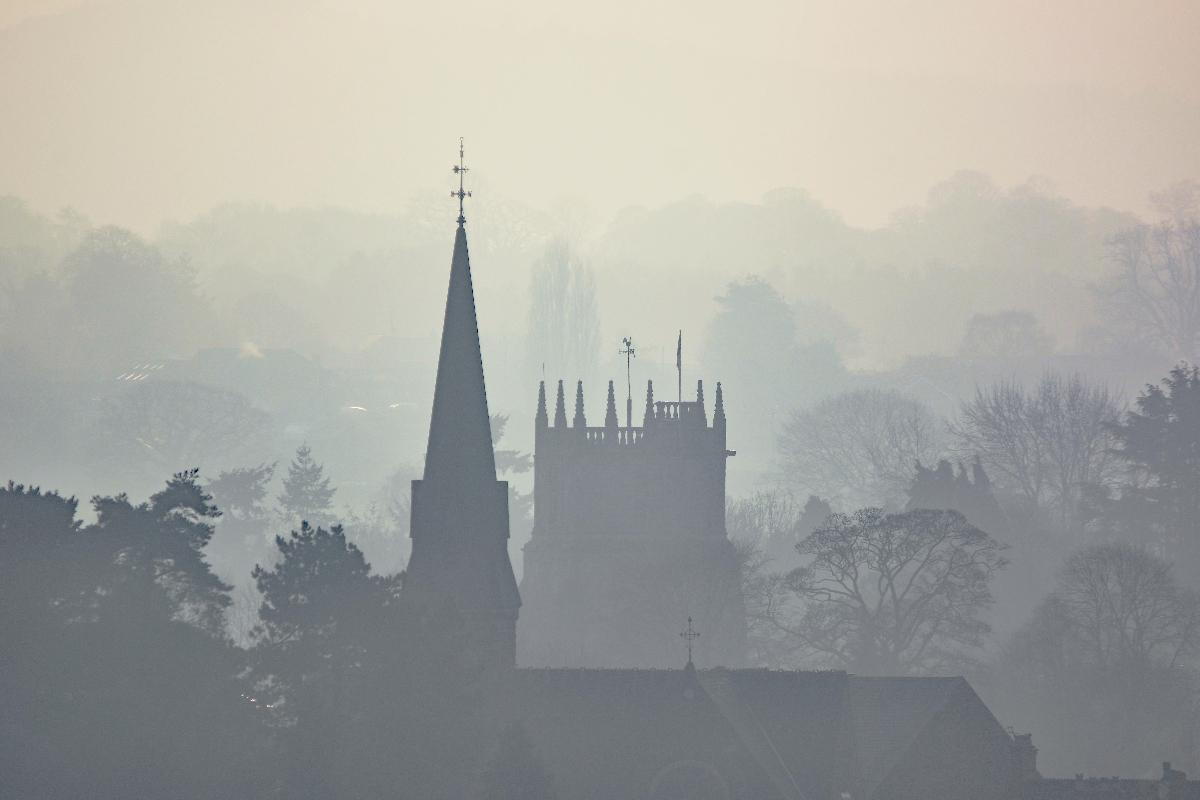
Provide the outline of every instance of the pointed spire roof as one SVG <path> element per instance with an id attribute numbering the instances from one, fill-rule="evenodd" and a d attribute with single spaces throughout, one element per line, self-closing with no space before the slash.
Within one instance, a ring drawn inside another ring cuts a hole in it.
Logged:
<path id="1" fill-rule="evenodd" d="M 653 385 L 652 379 L 647 381 L 647 387 L 645 413 L 643 426 L 648 428 L 654 417 L 654 408 Z"/>
<path id="2" fill-rule="evenodd" d="M 610 379 L 608 386 L 606 406 L 605 428 L 615 428 L 619 426 L 619 422 L 615 402 L 615 395 L 614 382 Z"/>
<path id="3" fill-rule="evenodd" d="M 563 382 L 560 378 L 557 383 L 557 389 L 555 410 L 554 425 L 557 428 L 566 427 L 567 423 L 566 418 L 564 388 Z"/>
<path id="4" fill-rule="evenodd" d="M 572 424 L 574 428 L 586 428 L 586 419 L 584 409 L 584 397 L 582 380 L 577 382 L 574 416 Z"/>
<path id="5" fill-rule="evenodd" d="M 426 482 L 446 481 L 465 486 L 496 479 L 496 474 L 466 233 L 461 217 L 455 236 L 424 475 Z"/>
<path id="6" fill-rule="evenodd" d="M 548 423 L 547 406 L 546 402 L 545 383 L 543 379 L 539 384 L 537 407 L 535 418 L 535 424 L 540 427 L 545 427 Z"/>
<path id="7" fill-rule="evenodd" d="M 714 415 L 714 423 L 719 423 L 724 424 L 726 420 L 724 405 L 723 390 L 721 382 L 718 382 L 716 389 Z"/>

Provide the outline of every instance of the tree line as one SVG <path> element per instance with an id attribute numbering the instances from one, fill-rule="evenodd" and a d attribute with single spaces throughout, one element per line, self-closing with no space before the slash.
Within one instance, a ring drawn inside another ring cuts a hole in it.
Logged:
<path id="1" fill-rule="evenodd" d="M 0 488 L 0 632 L 7 646 L 0 651 L 0 769 L 6 795 L 49 797 L 394 797 L 399 796 L 550 797 L 545 770 L 520 732 L 502 735 L 481 715 L 493 677 L 463 660 L 463 629 L 451 609 L 416 618 L 398 602 L 403 574 L 377 574 L 338 524 L 325 527 L 303 522 L 288 535 L 274 538 L 274 558 L 253 568 L 260 605 L 244 646 L 237 646 L 226 628 L 232 588 L 216 577 L 204 554 L 222 514 L 194 469 L 174 475 L 163 489 L 139 504 L 122 495 L 92 498 L 93 523 L 81 522 L 77 500 L 13 483 Z M 307 458 L 296 459 L 284 499 L 322 506 L 333 492 Z M 243 512 L 263 499 L 254 493 L 241 498 Z"/>
<path id="2" fill-rule="evenodd" d="M 743 557 L 743 591 L 749 611 L 753 659 L 765 666 L 837 667 L 862 674 L 970 674 L 1002 715 L 1036 730 L 1054 764 L 1076 769 L 1143 769 L 1170 755 L 1188 762 L 1199 716 L 1193 698 L 1200 687 L 1200 597 L 1194 588 L 1200 573 L 1200 457 L 1200 369 L 1183 363 L 1125 407 L 1117 393 L 1079 376 L 1048 373 L 1031 386 L 1009 379 L 979 388 L 948 422 L 901 393 L 861 389 L 792 413 L 780 436 L 780 488 L 729 501 L 726 521 Z M 802 506 L 793 488 L 820 488 Z"/>

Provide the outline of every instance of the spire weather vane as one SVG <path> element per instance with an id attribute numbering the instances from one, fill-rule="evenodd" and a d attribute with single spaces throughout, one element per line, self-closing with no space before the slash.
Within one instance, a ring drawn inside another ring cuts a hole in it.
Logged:
<path id="1" fill-rule="evenodd" d="M 460 137 L 460 142 L 459 163 L 453 166 L 453 172 L 459 177 L 460 185 L 458 191 L 451 191 L 451 197 L 457 197 L 459 202 L 459 215 L 457 221 L 459 225 L 465 224 L 464 205 L 464 199 L 472 196 L 472 192 L 464 190 L 464 181 L 465 173 L 470 170 L 464 164 L 464 152 L 463 137 Z"/>
<path id="2" fill-rule="evenodd" d="M 687 620 L 687 628 L 678 635 L 685 640 L 688 653 L 688 664 L 692 664 L 693 658 L 693 644 L 695 639 L 699 638 L 700 633 L 694 630 L 692 618 L 689 616 Z"/>

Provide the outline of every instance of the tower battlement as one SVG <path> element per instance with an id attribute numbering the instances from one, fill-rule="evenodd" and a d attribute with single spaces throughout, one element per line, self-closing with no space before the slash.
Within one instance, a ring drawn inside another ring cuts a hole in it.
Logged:
<path id="1" fill-rule="evenodd" d="M 568 425 L 565 405 L 564 382 L 559 380 L 553 426 L 550 424 L 546 408 L 544 380 L 539 387 L 539 403 L 535 421 L 537 435 L 545 442 L 568 443 L 588 442 L 627 445 L 644 444 L 660 439 L 677 445 L 684 441 L 711 444 L 719 443 L 723 451 L 726 426 L 721 383 L 717 383 L 717 395 L 713 424 L 709 425 L 704 399 L 703 381 L 697 381 L 696 399 L 692 401 L 657 401 L 653 399 L 653 381 L 648 381 L 646 402 L 642 425 L 637 427 L 619 426 L 616 410 L 613 381 L 609 382 L 604 426 L 588 426 L 586 422 L 584 389 L 582 381 L 577 382 L 574 418 Z M 686 440 L 679 438 L 682 432 Z"/>

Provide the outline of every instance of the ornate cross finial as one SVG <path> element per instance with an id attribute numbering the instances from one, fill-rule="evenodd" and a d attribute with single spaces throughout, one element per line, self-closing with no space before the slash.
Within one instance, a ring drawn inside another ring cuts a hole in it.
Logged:
<path id="1" fill-rule="evenodd" d="M 458 164 L 453 167 L 453 172 L 459 176 L 460 182 L 459 190 L 450 192 L 452 197 L 457 197 L 459 202 L 459 215 L 457 221 L 460 226 L 465 223 L 464 206 L 463 202 L 465 198 L 473 196 L 471 192 L 464 189 L 464 181 L 465 173 L 470 170 L 464 164 L 464 153 L 463 138 L 460 136 L 460 159 Z"/>
<path id="2" fill-rule="evenodd" d="M 700 633 L 694 630 L 692 618 L 689 616 L 687 620 L 687 628 L 678 635 L 685 640 L 688 653 L 688 665 L 692 665 L 693 655 L 693 644 L 695 639 L 699 638 Z"/>

